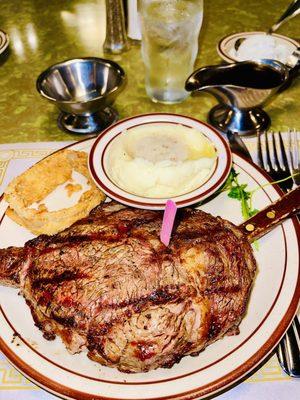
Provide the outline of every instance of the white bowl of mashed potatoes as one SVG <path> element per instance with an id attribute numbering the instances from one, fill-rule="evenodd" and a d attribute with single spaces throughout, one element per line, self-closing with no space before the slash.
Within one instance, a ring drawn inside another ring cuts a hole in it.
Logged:
<path id="1" fill-rule="evenodd" d="M 206 198 L 215 192 L 225 181 L 229 173 L 231 165 L 231 154 L 227 144 L 223 137 L 210 126 L 195 119 L 174 114 L 146 114 L 123 120 L 110 127 L 96 139 L 89 156 L 89 166 L 91 174 L 96 183 L 109 197 L 127 205 L 141 208 L 154 209 L 163 209 L 168 198 L 174 200 L 179 208 L 196 203 Z"/>

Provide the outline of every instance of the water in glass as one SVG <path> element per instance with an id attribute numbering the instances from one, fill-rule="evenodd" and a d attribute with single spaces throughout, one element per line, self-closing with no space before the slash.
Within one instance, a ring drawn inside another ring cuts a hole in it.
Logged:
<path id="1" fill-rule="evenodd" d="M 198 38 L 202 22 L 203 14 L 203 0 L 140 0 L 140 10 L 142 33 L 142 55 L 145 66 L 145 85 L 148 96 L 155 102 L 170 103 L 178 103 L 185 99 L 188 95 L 184 88 L 185 81 L 192 72 L 194 64 L 198 51 Z"/>

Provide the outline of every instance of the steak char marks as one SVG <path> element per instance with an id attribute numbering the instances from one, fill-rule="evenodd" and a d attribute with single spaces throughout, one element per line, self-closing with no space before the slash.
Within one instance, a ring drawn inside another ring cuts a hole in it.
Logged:
<path id="1" fill-rule="evenodd" d="M 0 283 L 20 287 L 37 325 L 43 332 L 45 338 L 50 340 L 59 335 L 70 352 L 75 353 L 86 349 L 90 358 L 104 365 L 115 367 L 124 372 L 143 372 L 160 367 L 170 367 L 184 356 L 197 354 L 208 345 L 227 334 L 237 333 L 239 323 L 244 315 L 256 267 L 250 243 L 234 225 L 220 218 L 216 218 L 199 210 L 185 209 L 179 211 L 176 226 L 169 247 L 165 247 L 159 240 L 162 217 L 161 212 L 127 208 L 112 202 L 94 209 L 88 217 L 79 221 L 61 233 L 51 236 L 42 235 L 26 243 L 24 248 L 10 248 L 0 250 Z"/>

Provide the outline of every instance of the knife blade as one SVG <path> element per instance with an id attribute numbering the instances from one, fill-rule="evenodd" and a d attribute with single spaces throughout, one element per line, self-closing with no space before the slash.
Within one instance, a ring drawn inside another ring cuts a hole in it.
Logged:
<path id="1" fill-rule="evenodd" d="M 226 133 L 229 144 L 232 151 L 237 154 L 251 161 L 252 161 L 252 158 L 245 144 L 242 139 L 241 139 L 237 133 L 233 133 L 232 131 L 228 130 Z"/>

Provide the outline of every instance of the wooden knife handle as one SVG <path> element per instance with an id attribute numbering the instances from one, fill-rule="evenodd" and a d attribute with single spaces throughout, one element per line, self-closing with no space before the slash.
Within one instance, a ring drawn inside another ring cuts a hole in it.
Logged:
<path id="1" fill-rule="evenodd" d="M 272 229 L 282 221 L 292 215 L 297 213 L 300 209 L 300 186 L 295 189 L 289 192 L 279 199 L 240 225 L 239 224 L 239 228 L 247 235 L 249 241 L 252 242 L 257 239 L 264 235 Z"/>

